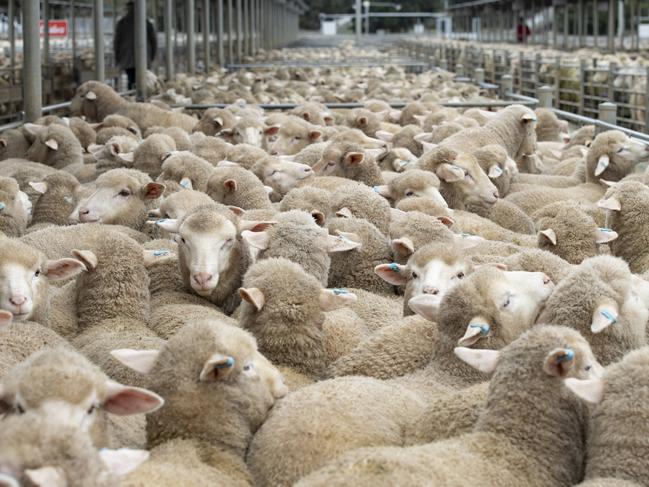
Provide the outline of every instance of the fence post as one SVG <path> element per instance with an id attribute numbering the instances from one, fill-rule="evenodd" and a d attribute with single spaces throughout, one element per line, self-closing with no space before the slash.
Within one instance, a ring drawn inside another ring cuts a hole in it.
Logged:
<path id="1" fill-rule="evenodd" d="M 599 104 L 599 120 L 610 124 L 617 125 L 617 115 L 616 117 L 617 105 L 609 102 L 604 102 Z"/>
<path id="2" fill-rule="evenodd" d="M 644 130 L 646 131 L 649 127 L 649 66 L 645 76 L 646 81 L 645 86 L 645 97 L 644 118 Z"/>
<path id="3" fill-rule="evenodd" d="M 456 75 L 461 77 L 464 76 L 464 68 L 462 64 L 457 64 L 456 67 Z"/>
<path id="4" fill-rule="evenodd" d="M 476 83 L 484 83 L 485 79 L 485 73 L 483 68 L 476 68 L 474 72 L 474 79 Z"/>
<path id="5" fill-rule="evenodd" d="M 561 107 L 561 65 L 561 57 L 557 56 L 555 60 L 555 74 L 554 83 L 555 95 L 554 97 L 556 101 L 556 107 L 560 109 Z"/>
<path id="6" fill-rule="evenodd" d="M 513 79 L 511 75 L 507 74 L 506 74 L 502 76 L 501 83 L 501 96 L 504 100 L 508 94 L 513 92 Z"/>
<path id="7" fill-rule="evenodd" d="M 551 108 L 553 99 L 552 94 L 552 88 L 548 86 L 540 86 L 537 91 L 537 96 L 539 100 L 539 108 Z"/>
<path id="8" fill-rule="evenodd" d="M 612 104 L 615 101 L 614 84 L 615 73 L 617 68 L 616 63 L 610 61 L 609 65 L 608 86 L 608 95 L 607 97 Z"/>
<path id="9" fill-rule="evenodd" d="M 578 113 L 582 115 L 584 114 L 585 98 L 585 88 L 584 83 L 587 81 L 586 76 L 586 60 L 580 60 L 579 75 L 580 82 L 579 83 L 579 104 Z"/>
<path id="10" fill-rule="evenodd" d="M 442 59 L 440 62 L 440 68 L 445 71 L 448 71 L 448 67 L 446 59 Z"/>

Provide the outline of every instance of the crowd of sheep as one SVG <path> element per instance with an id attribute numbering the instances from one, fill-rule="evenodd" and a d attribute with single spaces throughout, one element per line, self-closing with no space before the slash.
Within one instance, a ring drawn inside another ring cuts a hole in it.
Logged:
<path id="1" fill-rule="evenodd" d="M 347 486 L 628 486 L 649 484 L 648 424 L 649 336 L 649 177 L 638 164 L 649 159 L 648 147 L 616 130 L 597 133 L 594 126 L 570 127 L 548 110 L 513 104 L 497 111 L 443 107 L 446 100 L 484 99 L 479 89 L 441 70 L 411 75 L 396 67 L 335 71 L 324 68 L 225 73 L 170 82 L 168 96 L 229 103 L 228 107 L 206 109 L 198 116 L 172 109 L 161 99 L 136 104 L 96 81 L 82 84 L 72 100 L 70 117 L 48 116 L 0 136 L 0 486 Z M 264 112 L 259 102 L 295 101 L 295 109 Z M 360 100 L 363 108 L 333 110 L 322 102 Z M 406 102 L 399 110 L 384 100 Z"/>

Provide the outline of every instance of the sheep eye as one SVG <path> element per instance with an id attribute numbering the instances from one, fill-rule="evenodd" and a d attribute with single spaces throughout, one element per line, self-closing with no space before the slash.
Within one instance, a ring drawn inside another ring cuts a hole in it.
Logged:
<path id="1" fill-rule="evenodd" d="M 182 237 L 180 239 L 183 244 L 186 244 L 186 240 Z"/>
<path id="2" fill-rule="evenodd" d="M 137 130 L 133 127 L 129 127 L 127 130 L 132 133 L 135 134 L 137 134 Z"/>
<path id="3" fill-rule="evenodd" d="M 298 141 L 302 139 L 301 138 L 300 136 L 296 136 L 295 135 L 294 140 Z"/>
<path id="4" fill-rule="evenodd" d="M 414 192 L 410 190 L 409 190 L 405 192 L 405 196 L 408 196 L 409 197 L 414 195 Z"/>
<path id="5" fill-rule="evenodd" d="M 122 197 L 127 197 L 131 194 L 129 190 L 123 189 L 117 194 Z"/>
<path id="6" fill-rule="evenodd" d="M 507 308 L 509 305 L 511 301 L 511 298 L 507 298 L 507 300 L 503 303 L 502 307 L 505 308 Z"/>
<path id="7" fill-rule="evenodd" d="M 473 181 L 473 177 L 467 172 L 465 172 L 465 177 L 466 179 L 471 181 L 472 179 Z"/>
<path id="8" fill-rule="evenodd" d="M 94 404 L 93 405 L 92 404 L 88 410 L 87 409 L 87 414 L 90 415 L 95 411 L 96 407 Z"/>
<path id="9" fill-rule="evenodd" d="M 253 364 L 249 363 L 245 365 L 244 364 L 243 371 L 246 372 L 251 371 L 253 368 Z"/>
<path id="10" fill-rule="evenodd" d="M 25 413 L 25 409 L 19 404 L 16 404 L 15 407 L 16 412 L 19 414 L 23 414 Z"/>
<path id="11" fill-rule="evenodd" d="M 227 240 L 226 240 L 222 246 L 222 248 L 225 248 L 229 246 L 233 243 L 233 239 L 231 238 Z"/>
<path id="12" fill-rule="evenodd" d="M 36 270 L 34 274 L 35 277 L 39 277 L 41 273 L 41 271 L 40 270 Z"/>
<path id="13" fill-rule="evenodd" d="M 273 170 L 269 175 L 269 177 L 271 177 L 275 175 L 275 173 L 276 175 L 278 171 L 277 170 Z"/>
<path id="14" fill-rule="evenodd" d="M 418 273 L 417 273 L 413 271 L 412 274 L 412 278 L 417 279 L 419 277 Z"/>
<path id="15" fill-rule="evenodd" d="M 617 153 L 622 153 L 625 149 L 625 147 L 621 147 L 621 148 L 617 150 Z"/>
<path id="16" fill-rule="evenodd" d="M 464 272 L 460 272 L 455 276 L 459 279 L 461 279 L 465 277 L 465 276 Z"/>
<path id="17" fill-rule="evenodd" d="M 585 367 L 585 371 L 587 371 L 591 370 L 592 366 L 590 365 L 589 365 Z"/>

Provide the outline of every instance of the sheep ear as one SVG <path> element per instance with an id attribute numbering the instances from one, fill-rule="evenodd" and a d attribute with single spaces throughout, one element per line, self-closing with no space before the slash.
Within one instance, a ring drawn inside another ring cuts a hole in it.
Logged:
<path id="1" fill-rule="evenodd" d="M 331 289 L 321 289 L 319 296 L 319 300 L 320 308 L 324 311 L 330 311 L 354 304 L 357 300 L 357 296 L 345 289 L 337 288 Z"/>
<path id="2" fill-rule="evenodd" d="M 374 272 L 385 281 L 393 285 L 405 285 L 408 281 L 408 274 L 406 266 L 395 263 L 390 263 L 386 264 L 382 264 L 378 265 L 374 268 Z"/>
<path id="3" fill-rule="evenodd" d="M 610 160 L 608 155 L 604 154 L 605 155 L 600 156 L 594 172 L 595 177 L 596 176 L 600 176 L 607 168 L 609 166 Z"/>
<path id="4" fill-rule="evenodd" d="M 274 190 L 272 187 L 265 185 L 264 184 L 264 189 L 266 192 L 266 193 L 270 195 Z"/>
<path id="5" fill-rule="evenodd" d="M 137 372 L 144 374 L 148 374 L 152 369 L 160 354 L 159 350 L 146 350 L 124 349 L 111 350 L 110 355 L 119 362 Z"/>
<path id="6" fill-rule="evenodd" d="M 104 448 L 99 451 L 99 455 L 106 466 L 109 472 L 118 477 L 124 476 L 134 470 L 149 459 L 149 452 L 145 450 L 138 450 L 125 448 L 114 450 Z"/>
<path id="7" fill-rule="evenodd" d="M 617 211 L 621 211 L 621 206 L 620 201 L 613 197 L 609 198 L 600 200 L 597 204 L 598 207 L 609 210 Z"/>
<path id="8" fill-rule="evenodd" d="M 317 225 L 323 227 L 325 223 L 326 218 L 325 216 L 321 211 L 317 210 L 314 210 L 310 212 Z"/>
<path id="9" fill-rule="evenodd" d="M 36 137 L 44 133 L 47 129 L 48 128 L 44 126 L 31 123 L 28 123 L 23 125 L 23 130 L 29 135 L 33 137 Z"/>
<path id="10" fill-rule="evenodd" d="M 150 182 L 142 187 L 141 193 L 144 199 L 156 199 L 162 196 L 165 189 L 165 185 L 160 183 L 154 182 Z"/>
<path id="11" fill-rule="evenodd" d="M 0 139 L 0 146 L 2 146 L 4 148 L 8 147 L 7 146 L 7 142 L 4 138 Z"/>
<path id="12" fill-rule="evenodd" d="M 469 323 L 463 337 L 458 340 L 458 346 L 467 347 L 472 345 L 482 338 L 488 337 L 491 327 L 487 321 L 487 320 L 479 316 L 473 318 Z"/>
<path id="13" fill-rule="evenodd" d="M 617 303 L 611 300 L 607 299 L 605 303 L 600 304 L 592 314 L 591 331 L 596 334 L 601 332 L 618 321 L 619 311 Z"/>
<path id="14" fill-rule="evenodd" d="M 525 123 L 530 122 L 536 122 L 537 120 L 537 116 L 531 113 L 526 113 L 521 116 L 521 121 Z"/>
<path id="15" fill-rule="evenodd" d="M 323 114 L 323 120 L 324 120 L 326 125 L 329 126 L 333 125 L 335 121 L 333 116 L 329 114 L 325 114 L 324 116 Z"/>
<path id="16" fill-rule="evenodd" d="M 335 212 L 336 216 L 344 218 L 351 218 L 354 216 L 353 215 L 350 209 L 346 207 L 344 207 Z"/>
<path id="17" fill-rule="evenodd" d="M 387 131 L 381 130 L 377 131 L 376 131 L 375 135 L 377 138 L 386 142 L 392 142 L 393 138 L 393 134 Z"/>
<path id="18" fill-rule="evenodd" d="M 404 258 L 408 257 L 414 253 L 414 244 L 410 238 L 406 237 L 396 239 L 392 240 L 391 245 L 392 250 L 398 255 Z"/>
<path id="19" fill-rule="evenodd" d="M 500 352 L 496 350 L 482 349 L 474 349 L 463 347 L 456 347 L 454 350 L 455 355 L 461 360 L 479 371 L 489 374 L 493 373 L 497 367 L 500 355 Z"/>
<path id="20" fill-rule="evenodd" d="M 317 140 L 322 136 L 322 132 L 318 130 L 313 130 L 309 131 L 309 139 L 313 141 Z"/>
<path id="21" fill-rule="evenodd" d="M 496 179 L 500 177 L 503 173 L 503 170 L 496 164 L 494 164 L 490 166 L 488 174 L 488 177 L 492 179 Z"/>
<path id="22" fill-rule="evenodd" d="M 265 297 L 263 293 L 260 289 L 254 287 L 248 288 L 241 287 L 238 291 L 240 298 L 253 306 L 257 312 L 261 311 L 265 303 Z"/>
<path id="23" fill-rule="evenodd" d="M 456 182 L 461 180 L 465 177 L 465 173 L 463 169 L 458 166 L 446 163 L 442 163 L 437 169 L 436 174 L 438 177 L 446 182 L 451 183 Z"/>
<path id="24" fill-rule="evenodd" d="M 59 147 L 59 146 L 58 142 L 54 139 L 49 139 L 45 141 L 45 145 L 52 150 L 57 151 Z"/>
<path id="25" fill-rule="evenodd" d="M 430 321 L 437 321 L 440 302 L 439 298 L 433 295 L 427 294 L 422 294 L 411 298 L 408 302 L 408 307 L 418 315 Z"/>
<path id="26" fill-rule="evenodd" d="M 573 366 L 575 362 L 575 353 L 573 349 L 568 347 L 561 347 L 549 352 L 543 364 L 543 369 L 548 375 L 556 377 L 565 378 L 569 371 Z"/>
<path id="27" fill-rule="evenodd" d="M 237 163 L 232 161 L 225 160 L 222 160 L 217 163 L 216 167 L 239 167 L 241 166 Z"/>
<path id="28" fill-rule="evenodd" d="M 361 116 L 357 118 L 357 121 L 359 125 L 363 126 L 367 125 L 368 121 L 368 118 L 365 116 Z"/>
<path id="29" fill-rule="evenodd" d="M 0 329 L 1 329 L 7 326 L 11 325 L 11 324 L 13 320 L 13 315 L 11 312 L 4 310 L 0 310 Z"/>
<path id="30" fill-rule="evenodd" d="M 145 268 L 149 268 L 154 265 L 160 263 L 165 262 L 172 259 L 176 254 L 167 249 L 143 249 L 143 263 Z"/>
<path id="31" fill-rule="evenodd" d="M 446 226 L 446 227 L 451 228 L 454 224 L 455 223 L 453 219 L 447 216 L 438 216 L 437 219 L 439 221 Z"/>
<path id="32" fill-rule="evenodd" d="M 191 179 L 187 178 L 189 177 L 186 177 L 182 178 L 179 184 L 181 184 L 179 185 L 185 189 L 192 190 L 193 190 L 193 185 Z"/>
<path id="33" fill-rule="evenodd" d="M 94 252 L 87 250 L 83 250 L 73 249 L 71 252 L 74 257 L 84 263 L 84 264 L 88 270 L 94 269 L 97 267 L 98 259 Z"/>
<path id="34" fill-rule="evenodd" d="M 618 233 L 608 228 L 597 228 L 594 233 L 595 235 L 595 241 L 597 244 L 601 244 L 609 242 L 614 240 L 618 238 Z"/>
<path id="35" fill-rule="evenodd" d="M 361 164 L 364 160 L 366 155 L 362 152 L 348 152 L 344 157 L 344 163 L 351 166 Z"/>
<path id="36" fill-rule="evenodd" d="M 164 400 L 154 392 L 141 388 L 126 386 L 111 380 L 106 381 L 106 395 L 101 408 L 110 413 L 122 416 L 153 412 L 163 406 Z"/>
<path id="37" fill-rule="evenodd" d="M 268 126 L 264 131 L 265 135 L 276 135 L 280 129 L 280 126 L 278 125 Z"/>
<path id="38" fill-rule="evenodd" d="M 241 237 L 252 247 L 256 248 L 260 250 L 264 250 L 268 248 L 269 240 L 269 234 L 264 231 L 258 232 L 254 232 L 246 230 L 241 233 Z"/>
<path id="39" fill-rule="evenodd" d="M 611 181 L 600 178 L 599 181 L 601 183 L 607 186 L 608 187 L 613 187 L 617 185 L 617 182 L 615 181 Z"/>
<path id="40" fill-rule="evenodd" d="M 329 253 L 342 252 L 348 251 L 360 248 L 362 247 L 362 243 L 355 240 L 351 238 L 340 235 L 336 236 L 332 235 L 327 235 L 328 245 L 327 249 Z M 345 233 L 344 231 L 339 233 Z M 355 235 L 354 233 L 349 235 Z"/>
<path id="41" fill-rule="evenodd" d="M 237 206 L 232 205 L 228 205 L 228 209 L 234 213 L 236 215 L 241 217 L 241 216 L 245 215 L 246 211 L 243 209 Z"/>
<path id="42" fill-rule="evenodd" d="M 179 220 L 175 219 L 163 219 L 155 221 L 155 225 L 169 232 L 173 233 L 177 233 L 179 230 Z"/>
<path id="43" fill-rule="evenodd" d="M 375 192 L 385 198 L 392 198 L 392 193 L 391 193 L 389 185 L 379 185 L 373 187 L 374 192 Z"/>
<path id="44" fill-rule="evenodd" d="M 263 231 L 267 229 L 271 226 L 276 224 L 276 221 L 263 221 L 243 220 L 239 220 L 239 230 L 242 232 L 247 230 L 253 232 L 259 232 Z"/>
<path id="45" fill-rule="evenodd" d="M 48 188 L 48 184 L 45 182 L 29 182 L 29 186 L 37 192 L 41 194 L 43 194 L 47 192 Z"/>
<path id="46" fill-rule="evenodd" d="M 87 270 L 86 265 L 79 260 L 71 258 L 62 258 L 64 259 L 52 260 L 48 260 L 45 264 L 43 274 L 51 281 L 66 279 L 76 275 L 81 272 Z"/>
<path id="47" fill-rule="evenodd" d="M 552 244 L 556 246 L 557 242 L 557 238 L 556 233 L 552 228 L 546 228 L 548 229 L 541 230 L 539 233 L 539 239 L 543 239 Z"/>
<path id="48" fill-rule="evenodd" d="M 575 378 L 566 378 L 564 384 L 576 395 L 586 401 L 597 404 L 602 401 L 604 394 L 604 381 L 598 378 L 594 379 L 583 380 Z"/>
<path id="49" fill-rule="evenodd" d="M 214 354 L 206 361 L 200 374 L 199 379 L 202 382 L 214 382 L 226 379 L 234 369 L 235 359 L 232 357 L 220 354 Z"/>
<path id="50" fill-rule="evenodd" d="M 93 101 L 97 99 L 97 95 L 92 91 L 88 91 L 85 96 L 84 98 L 87 100 Z"/>
<path id="51" fill-rule="evenodd" d="M 223 182 L 223 185 L 226 191 L 231 192 L 236 192 L 237 190 L 237 182 L 233 179 L 228 179 Z"/>
<path id="52" fill-rule="evenodd" d="M 219 130 L 224 124 L 223 118 L 219 116 L 212 119 L 212 122 Z"/>
<path id="53" fill-rule="evenodd" d="M 29 479 L 31 485 L 38 487 L 66 487 L 67 483 L 66 476 L 61 468 L 50 466 L 46 466 L 36 469 L 26 469 L 24 472 L 25 477 Z"/>
<path id="54" fill-rule="evenodd" d="M 429 139 L 432 135 L 432 132 L 423 132 L 413 136 L 414 140 L 421 143 L 426 142 L 430 143 Z"/>
<path id="55" fill-rule="evenodd" d="M 338 230 L 335 230 L 335 234 L 340 237 L 344 240 L 350 241 L 354 243 L 359 244 L 357 248 L 360 248 L 362 245 L 362 239 L 358 234 L 350 232 L 346 232 Z"/>
<path id="56" fill-rule="evenodd" d="M 20 487 L 20 483 L 14 478 L 8 475 L 9 474 L 4 474 L 0 473 L 0 487 Z"/>
<path id="57" fill-rule="evenodd" d="M 433 150 L 438 147 L 438 144 L 431 143 L 429 142 L 421 141 L 420 143 L 422 146 L 424 152 L 428 152 Z"/>

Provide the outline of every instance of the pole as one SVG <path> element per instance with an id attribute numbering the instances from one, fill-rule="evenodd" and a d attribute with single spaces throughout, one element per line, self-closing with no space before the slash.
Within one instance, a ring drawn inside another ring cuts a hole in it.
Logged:
<path id="1" fill-rule="evenodd" d="M 599 14 L 598 10 L 599 4 L 599 0 L 593 0 L 593 31 L 594 47 L 598 49 L 599 43 Z"/>
<path id="2" fill-rule="evenodd" d="M 15 81 L 15 67 L 16 63 L 15 52 L 16 52 L 15 47 L 15 0 L 9 0 L 8 11 L 9 28 L 10 50 L 10 55 L 11 77 L 12 83 L 16 82 Z"/>
<path id="3" fill-rule="evenodd" d="M 196 64 L 195 32 L 195 0 L 185 0 L 187 9 L 185 19 L 185 26 L 187 38 L 187 48 L 188 70 L 188 74 L 193 75 L 195 74 Z"/>
<path id="4" fill-rule="evenodd" d="M 583 0 L 579 0 L 577 7 L 577 12 L 578 20 L 577 18 L 578 28 L 578 46 L 581 48 L 584 44 L 584 25 L 583 4 Z"/>
<path id="5" fill-rule="evenodd" d="M 43 0 L 43 20 L 44 28 L 43 51 L 44 63 L 47 70 L 49 70 L 50 60 L 50 46 L 49 23 L 50 13 L 49 0 Z M 45 75 L 49 78 L 49 72 Z"/>
<path id="6" fill-rule="evenodd" d="M 243 45 L 243 54 L 246 55 L 249 53 L 249 49 L 250 41 L 249 39 L 250 35 L 249 22 L 249 0 L 243 0 L 243 19 L 242 17 L 243 23 L 243 39 L 242 37 Z"/>
<path id="7" fill-rule="evenodd" d="M 104 46 L 103 14 L 103 0 L 94 0 L 93 5 L 94 6 L 93 13 L 94 40 L 95 68 L 95 79 L 102 82 L 105 80 L 105 69 Z"/>
<path id="8" fill-rule="evenodd" d="M 236 0 L 236 29 L 236 56 L 238 61 L 240 62 L 242 58 L 242 45 L 243 39 L 242 4 L 242 0 Z"/>
<path id="9" fill-rule="evenodd" d="M 137 96 L 139 100 L 145 100 L 147 95 L 146 76 L 147 65 L 146 20 L 146 0 L 135 0 L 135 63 L 136 85 Z"/>
<path id="10" fill-rule="evenodd" d="M 609 0 L 609 10 L 608 31 L 607 48 L 609 52 L 614 52 L 615 48 L 614 42 L 615 32 L 615 6 L 616 0 Z"/>
<path id="11" fill-rule="evenodd" d="M 225 62 L 223 39 L 224 33 L 224 24 L 223 20 L 224 10 L 223 0 L 217 0 L 217 37 L 218 35 L 217 43 L 217 47 L 218 61 L 220 66 L 224 66 Z"/>
<path id="12" fill-rule="evenodd" d="M 356 43 L 360 46 L 362 32 L 361 29 L 361 9 L 362 7 L 361 0 L 356 0 L 355 23 L 356 39 Z"/>
<path id="13" fill-rule="evenodd" d="M 210 0 L 203 0 L 203 44 L 204 66 L 205 72 L 207 75 L 210 71 Z"/>
<path id="14" fill-rule="evenodd" d="M 233 39 L 234 35 L 233 14 L 232 8 L 233 6 L 232 0 L 227 0 L 227 7 L 228 13 L 227 17 L 228 21 L 228 63 L 232 64 L 234 62 Z"/>
<path id="15" fill-rule="evenodd" d="M 164 18 L 165 40 L 165 47 L 166 55 L 165 60 L 166 76 L 168 81 L 174 78 L 173 67 L 174 69 L 173 60 L 173 54 L 174 47 L 172 41 L 172 32 L 173 6 L 173 0 L 165 0 L 165 14 Z"/>
<path id="16" fill-rule="evenodd" d="M 42 83 L 40 51 L 39 18 L 39 0 L 23 0 L 23 31 L 24 53 L 23 94 L 25 117 L 25 121 L 29 122 L 33 122 L 41 116 L 42 112 Z"/>

